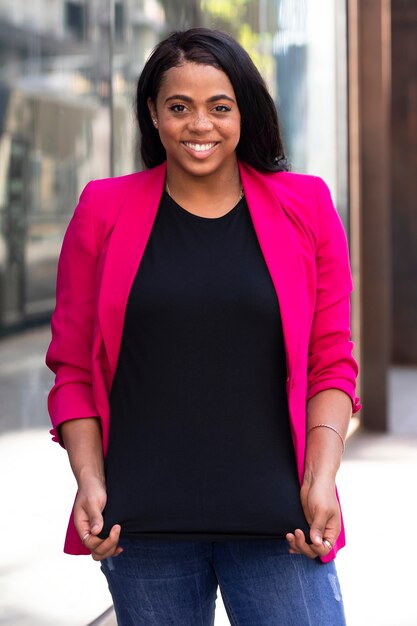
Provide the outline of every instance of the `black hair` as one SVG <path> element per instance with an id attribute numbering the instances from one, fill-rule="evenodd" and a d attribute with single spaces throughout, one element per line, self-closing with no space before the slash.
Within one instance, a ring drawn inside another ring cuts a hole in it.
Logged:
<path id="1" fill-rule="evenodd" d="M 236 150 L 238 158 L 260 171 L 276 172 L 288 170 L 279 125 L 276 107 L 263 79 L 247 52 L 227 33 L 207 28 L 193 28 L 188 30 L 174 32 L 156 46 L 145 64 L 138 81 L 136 100 L 136 114 L 141 136 L 141 154 L 144 167 L 153 168 L 166 160 L 166 153 L 157 131 L 152 123 L 147 102 L 149 98 L 155 103 L 165 72 L 173 67 L 181 66 L 185 61 L 213 66 L 225 72 L 231 83 L 235 93 L 241 118 L 241 136 Z"/>

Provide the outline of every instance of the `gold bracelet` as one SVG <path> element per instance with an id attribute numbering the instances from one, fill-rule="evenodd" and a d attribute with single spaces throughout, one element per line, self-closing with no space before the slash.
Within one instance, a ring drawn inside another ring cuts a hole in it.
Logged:
<path id="1" fill-rule="evenodd" d="M 307 435 L 313 430 L 317 428 L 324 427 L 329 429 L 335 432 L 338 436 L 339 437 L 342 444 L 342 454 L 344 453 L 345 449 L 345 443 L 343 438 L 341 434 L 335 427 L 328 424 L 321 423 L 311 427 L 307 432 Z"/>

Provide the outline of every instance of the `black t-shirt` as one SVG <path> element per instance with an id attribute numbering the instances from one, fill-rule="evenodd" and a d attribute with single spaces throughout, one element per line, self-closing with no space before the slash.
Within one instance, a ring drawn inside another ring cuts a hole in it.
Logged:
<path id="1" fill-rule="evenodd" d="M 108 499 L 104 514 L 105 526 L 100 536 L 106 536 L 113 523 L 121 523 L 122 535 L 155 538 L 203 539 L 280 537 L 298 527 L 308 532 L 299 497 L 299 485 L 290 430 L 286 391 L 286 360 L 279 306 L 276 293 L 255 233 L 245 198 L 226 214 L 215 219 L 197 216 L 182 208 L 164 192 L 149 239 L 128 299 L 120 355 L 110 395 L 110 439 L 105 464 Z"/>

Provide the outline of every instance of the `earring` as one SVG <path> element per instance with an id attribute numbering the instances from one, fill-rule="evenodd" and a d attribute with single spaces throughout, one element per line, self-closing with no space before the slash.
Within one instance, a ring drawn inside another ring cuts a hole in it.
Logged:
<path id="1" fill-rule="evenodd" d="M 156 118 L 152 118 L 153 123 L 156 128 L 157 126 L 157 120 Z"/>

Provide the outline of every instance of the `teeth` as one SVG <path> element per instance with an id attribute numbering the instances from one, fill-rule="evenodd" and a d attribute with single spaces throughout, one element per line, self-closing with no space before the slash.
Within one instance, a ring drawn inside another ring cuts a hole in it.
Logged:
<path id="1" fill-rule="evenodd" d="M 193 150 L 197 152 L 207 151 L 211 149 L 215 144 L 215 142 L 211 143 L 203 144 L 197 144 L 189 142 L 184 142 L 185 145 Z"/>

